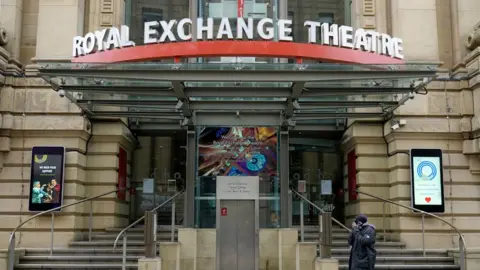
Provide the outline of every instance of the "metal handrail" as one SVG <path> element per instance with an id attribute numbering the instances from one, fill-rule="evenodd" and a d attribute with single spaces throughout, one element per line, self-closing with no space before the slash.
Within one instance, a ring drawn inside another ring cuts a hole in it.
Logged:
<path id="1" fill-rule="evenodd" d="M 449 226 L 458 234 L 459 238 L 459 254 L 460 270 L 466 270 L 465 257 L 466 250 L 467 250 L 465 238 L 458 228 L 446 220 L 434 214 L 426 212 L 422 210 L 411 207 L 397 203 L 393 201 L 379 197 L 375 195 L 364 192 L 357 189 L 356 192 L 379 200 L 384 202 L 384 204 L 387 203 L 395 205 L 413 211 L 418 212 L 422 214 L 422 244 L 423 256 L 426 256 L 425 244 L 425 240 L 424 219 L 425 215 L 429 216 L 441 221 Z M 383 225 L 384 229 L 384 235 L 386 230 L 385 225 L 385 220 Z M 384 221 L 385 219 L 385 206 L 384 208 Z M 385 239 L 385 234 L 384 237 Z"/>
<path id="2" fill-rule="evenodd" d="M 309 200 L 305 197 L 303 196 L 297 191 L 292 188 L 291 190 L 299 197 L 311 205 L 322 213 L 326 212 L 325 211 Z M 332 217 L 332 221 L 338 225 L 342 228 L 349 232 L 351 232 L 351 230 L 343 224 L 336 219 Z"/>
<path id="3" fill-rule="evenodd" d="M 30 217 L 18 225 L 12 232 L 9 239 L 8 254 L 8 270 L 13 270 L 15 262 L 15 233 L 24 225 L 30 221 L 38 217 L 48 213 L 52 213 L 51 230 L 50 257 L 53 252 L 53 244 L 54 222 L 54 215 L 55 211 L 86 202 L 90 201 L 91 203 L 95 199 L 114 193 L 125 190 L 127 189 L 116 189 L 111 191 L 98 195 L 84 199 L 68 204 L 53 208 L 36 214 Z M 92 228 L 92 214 L 93 209 L 91 204 L 90 208 L 89 233 L 89 240 L 91 240 Z"/>
<path id="4" fill-rule="evenodd" d="M 121 236 L 123 236 L 123 240 L 122 263 L 122 270 L 126 269 L 127 246 L 127 231 L 136 225 L 141 221 L 145 219 L 145 215 L 144 215 L 123 229 L 117 236 L 114 242 L 113 249 L 114 252 L 116 249 L 117 243 L 119 240 Z M 156 211 L 165 205 L 170 202 L 172 202 L 172 213 L 171 236 L 171 240 L 174 241 L 175 223 L 175 198 L 184 193 L 185 189 L 182 189 L 182 190 L 174 195 L 170 198 L 154 208 L 150 211 Z"/>

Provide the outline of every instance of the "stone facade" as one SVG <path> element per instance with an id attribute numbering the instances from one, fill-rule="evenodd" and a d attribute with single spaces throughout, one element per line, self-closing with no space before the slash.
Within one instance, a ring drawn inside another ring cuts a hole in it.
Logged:
<path id="1" fill-rule="evenodd" d="M 353 121 L 344 136 L 343 147 L 345 154 L 354 149 L 356 153 L 356 175 L 359 186 L 363 190 L 409 206 L 410 194 L 408 157 L 404 152 L 413 147 L 436 147 L 444 150 L 446 211 L 443 217 L 466 233 L 467 244 L 475 246 L 480 238 L 480 158 L 479 134 L 480 130 L 480 34 L 478 16 L 480 5 L 478 0 L 357 0 L 352 2 L 351 25 L 376 30 L 403 38 L 406 60 L 442 64 L 438 74 L 445 74 L 448 79 L 431 82 L 427 87 L 428 95 L 417 95 L 394 113 L 397 119 L 406 119 L 407 125 L 392 132 L 389 122 Z M 0 2 L 0 179 L 2 186 L 0 193 L 0 246 L 5 247 L 9 234 L 15 226 L 28 217 L 28 188 L 30 152 L 33 145 L 63 144 L 67 147 L 65 190 L 65 203 L 115 189 L 117 177 L 119 147 L 125 148 L 130 155 L 136 143 L 123 121 L 109 122 L 86 118 L 77 106 L 58 96 L 45 81 L 36 75 L 34 60 L 69 60 L 71 53 L 71 37 L 93 30 L 122 23 L 124 19 L 124 0 L 8 0 Z M 391 206 L 386 207 L 387 223 L 383 223 L 383 203 L 361 195 L 357 201 L 346 203 L 347 225 L 356 213 L 366 213 L 380 230 L 386 229 L 390 237 L 404 241 L 411 247 L 421 247 L 421 217 L 403 209 Z M 85 233 L 88 223 L 90 204 L 68 208 L 55 218 L 55 245 L 61 246 Z M 93 202 L 94 229 L 125 225 L 128 221 L 128 200 L 120 201 L 112 195 Z M 23 246 L 48 245 L 50 218 L 44 217 L 29 223 L 16 239 Z M 425 225 L 427 233 L 427 247 L 454 247 L 457 240 L 448 227 L 427 217 Z M 315 10 L 306 2 L 287 5 L 294 14 L 316 14 L 325 10 Z M 183 0 L 171 9 L 167 8 L 163 12 L 173 14 L 188 14 Z M 331 5 L 335 18 L 340 18 L 344 12 L 337 1 Z M 140 16 L 132 16 L 136 23 L 141 21 Z M 148 1 L 144 0 L 141 7 L 148 7 Z"/>
<path id="2" fill-rule="evenodd" d="M 395 120 L 403 119 L 407 121 L 406 125 L 396 130 L 390 129 L 391 123 L 354 122 L 345 133 L 343 145 L 346 163 L 348 151 L 355 150 L 356 156 L 356 177 L 359 188 L 364 191 L 409 206 L 410 202 L 410 181 L 408 149 L 413 148 L 441 148 L 443 152 L 446 212 L 441 216 L 465 233 L 467 245 L 476 246 L 480 237 L 478 226 L 480 217 L 478 213 L 480 194 L 478 170 L 478 143 L 476 137 L 479 127 L 477 123 L 479 101 L 477 97 L 479 62 L 479 49 L 477 43 L 478 27 L 470 12 L 480 9 L 480 3 L 473 1 L 393 1 L 384 1 L 388 4 L 376 13 L 391 15 L 377 21 L 385 20 L 392 34 L 403 38 L 406 60 L 438 62 L 442 64 L 438 74 L 446 80 L 434 80 L 426 87 L 428 95 L 418 95 L 395 111 Z M 409 210 L 394 206 L 385 205 L 386 222 L 383 222 L 383 203 L 360 194 L 357 201 L 348 202 L 346 207 L 347 225 L 357 213 L 366 213 L 381 232 L 385 228 L 390 238 L 405 241 L 409 247 L 422 247 L 421 229 L 421 215 L 414 214 Z M 426 248 L 453 247 L 458 246 L 458 238 L 447 225 L 437 220 L 425 217 Z M 357 16 L 356 25 L 362 25 L 362 16 Z M 449 27 L 436 27 L 446 23 L 447 18 Z M 345 185 L 349 181 L 345 175 Z M 453 41 L 453 46 L 446 46 Z M 349 172 L 345 166 L 345 174 Z M 467 27 L 467 21 L 472 23 Z"/>

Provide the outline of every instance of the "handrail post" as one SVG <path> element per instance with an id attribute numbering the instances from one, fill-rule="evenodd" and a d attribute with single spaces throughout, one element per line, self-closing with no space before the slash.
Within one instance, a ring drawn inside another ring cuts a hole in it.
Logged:
<path id="1" fill-rule="evenodd" d="M 384 202 L 383 205 L 383 222 L 382 220 L 383 228 L 383 242 L 386 242 L 386 202 Z"/>
<path id="2" fill-rule="evenodd" d="M 174 242 L 175 240 L 175 220 L 176 216 L 175 203 L 175 199 L 172 200 L 172 204 L 171 211 L 172 211 L 171 216 L 171 242 Z"/>
<path id="3" fill-rule="evenodd" d="M 127 236 L 126 231 L 123 235 L 123 240 L 122 257 L 122 270 L 126 270 L 126 265 L 127 249 Z"/>
<path id="4" fill-rule="evenodd" d="M 293 197 L 292 192 L 293 191 L 289 190 L 288 195 L 288 212 L 287 210 L 289 218 L 288 221 L 289 219 L 289 228 L 293 227 L 292 226 L 292 213 Z"/>
<path id="5" fill-rule="evenodd" d="M 145 214 L 145 257 L 148 258 L 155 258 L 156 256 L 156 244 L 157 222 L 157 215 L 156 211 L 146 211 Z"/>
<path id="6" fill-rule="evenodd" d="M 54 238 L 54 221 L 55 223 L 54 214 L 56 212 L 51 212 L 51 231 L 50 248 L 50 256 L 54 255 L 53 254 Z"/>
<path id="7" fill-rule="evenodd" d="M 460 270 L 466 270 L 466 258 L 465 249 L 465 245 L 463 241 L 462 236 L 459 236 L 459 260 Z"/>
<path id="8" fill-rule="evenodd" d="M 426 215 L 422 214 L 422 243 L 423 257 L 426 257 L 425 242 L 425 230 L 424 228 L 425 216 Z"/>
<path id="9" fill-rule="evenodd" d="M 90 243 L 92 239 L 92 234 L 93 218 L 93 200 L 91 200 L 90 203 L 89 220 L 89 226 L 88 239 Z"/>
<path id="10" fill-rule="evenodd" d="M 15 246 L 16 244 L 15 233 L 12 233 L 8 251 L 8 270 L 14 270 L 15 260 Z"/>
<path id="11" fill-rule="evenodd" d="M 321 250 L 320 254 L 322 259 L 330 259 L 331 257 L 332 235 L 332 217 L 331 212 L 324 212 L 322 213 L 321 214 L 321 225 L 320 229 L 321 237 Z"/>
<path id="12" fill-rule="evenodd" d="M 300 228 L 301 242 L 304 242 L 304 216 L 303 201 L 301 198 L 299 202 L 300 204 Z"/>

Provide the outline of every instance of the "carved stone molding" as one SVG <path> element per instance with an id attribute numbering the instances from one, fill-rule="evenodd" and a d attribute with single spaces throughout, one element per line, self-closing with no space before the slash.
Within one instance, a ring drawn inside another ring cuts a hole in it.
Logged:
<path id="1" fill-rule="evenodd" d="M 7 45 L 8 41 L 8 35 L 6 29 L 0 27 L 0 46 L 4 46 Z"/>
<path id="2" fill-rule="evenodd" d="M 473 29 L 473 30 L 467 38 L 466 43 L 466 47 L 471 50 L 473 50 L 480 46 L 480 22 L 478 23 L 477 23 Z"/>

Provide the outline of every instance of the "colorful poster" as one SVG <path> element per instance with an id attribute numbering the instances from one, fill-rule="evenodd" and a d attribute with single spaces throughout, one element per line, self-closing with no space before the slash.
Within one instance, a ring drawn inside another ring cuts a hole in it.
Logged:
<path id="1" fill-rule="evenodd" d="M 257 176 L 266 177 L 277 176 L 277 150 L 278 144 L 277 133 L 277 129 L 272 127 L 207 127 L 199 130 L 198 151 L 198 176 Z"/>
<path id="2" fill-rule="evenodd" d="M 65 156 L 65 147 L 33 147 L 32 151 L 31 172 L 30 186 L 29 207 L 29 211 L 43 211 L 52 209 L 62 205 L 63 197 L 64 160 Z"/>

